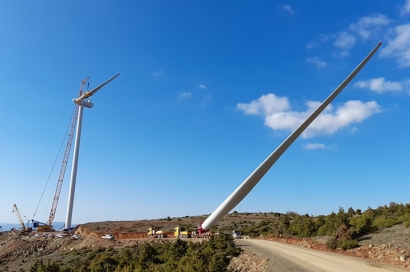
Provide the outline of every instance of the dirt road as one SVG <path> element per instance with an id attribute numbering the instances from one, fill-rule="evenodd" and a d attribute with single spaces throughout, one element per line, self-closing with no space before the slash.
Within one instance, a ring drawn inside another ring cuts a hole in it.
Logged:
<path id="1" fill-rule="evenodd" d="M 371 272 L 375 271 L 379 272 L 396 271 L 394 272 L 410 271 L 406 269 L 353 257 L 345 256 L 338 254 L 313 250 L 297 246 L 270 241 L 251 239 L 253 240 L 240 240 L 236 243 L 243 249 L 252 252 L 264 258 L 268 258 L 269 269 L 266 271 L 275 271 L 279 272 L 290 271 L 318 271 L 363 272 Z"/>

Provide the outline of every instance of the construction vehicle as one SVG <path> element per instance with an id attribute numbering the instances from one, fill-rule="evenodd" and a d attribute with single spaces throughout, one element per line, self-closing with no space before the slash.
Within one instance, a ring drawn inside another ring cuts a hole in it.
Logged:
<path id="1" fill-rule="evenodd" d="M 211 232 L 200 233 L 197 231 L 192 231 L 190 234 L 189 232 L 185 227 L 179 226 L 175 227 L 175 231 L 173 233 L 171 232 L 165 232 L 161 230 L 158 230 L 158 227 L 153 226 L 153 227 L 148 228 L 147 234 L 147 238 L 199 238 L 204 238 L 206 239 L 211 237 Z"/>
<path id="2" fill-rule="evenodd" d="M 208 231 L 204 232 L 201 232 L 200 228 L 199 227 L 196 231 L 192 231 L 191 234 L 191 238 L 202 238 L 207 239 L 211 237 L 212 235 L 212 233 Z"/>
<path id="3" fill-rule="evenodd" d="M 13 207 L 13 211 L 16 215 L 21 226 L 19 232 L 22 234 L 27 234 L 31 233 L 32 229 L 29 225 L 25 226 L 24 222 L 18 209 L 16 204 L 14 204 Z"/>
<path id="4" fill-rule="evenodd" d="M 150 238 L 164 238 L 166 237 L 165 233 L 161 230 L 157 230 L 159 229 L 156 227 L 150 227 L 149 229 L 148 227 L 147 237 Z"/>
<path id="5" fill-rule="evenodd" d="M 38 232 L 55 232 L 55 230 L 51 224 L 40 222 L 33 219 L 32 221 L 33 225 L 33 229 L 34 227 L 37 231 Z"/>
<path id="6" fill-rule="evenodd" d="M 38 232 L 55 232 L 52 225 L 56 212 L 58 203 L 63 182 L 70 153 L 75 130 L 77 124 L 77 120 L 79 109 L 79 107 L 76 103 L 75 105 L 71 121 L 70 129 L 63 158 L 62 164 L 59 175 L 52 205 L 47 223 L 40 222 L 33 219 L 33 226 L 36 227 Z M 82 80 L 79 92 L 79 96 L 83 95 L 83 90 L 85 85 L 89 79 L 89 77 L 85 78 L 87 79 Z M 33 217 L 34 219 L 35 213 Z"/>
<path id="7" fill-rule="evenodd" d="M 175 227 L 174 237 L 177 238 L 190 238 L 190 236 L 187 230 L 183 227 L 176 226 L 178 227 Z"/>

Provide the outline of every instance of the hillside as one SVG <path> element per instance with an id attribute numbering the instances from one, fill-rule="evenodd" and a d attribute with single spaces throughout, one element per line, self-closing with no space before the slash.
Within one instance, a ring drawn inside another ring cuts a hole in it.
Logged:
<path id="1" fill-rule="evenodd" d="M 110 249 L 118 249 L 139 246 L 148 241 L 159 243 L 166 241 L 174 241 L 174 238 L 160 239 L 145 239 L 148 227 L 155 226 L 171 235 L 176 226 L 183 226 L 193 231 L 196 225 L 205 219 L 206 215 L 202 216 L 187 216 L 180 218 L 166 218 L 151 220 L 94 222 L 78 225 L 74 230 L 75 235 L 80 235 L 79 240 L 72 237 L 61 238 L 40 236 L 21 236 L 5 232 L 0 238 L 0 271 L 9 271 L 28 270 L 35 261 L 41 259 L 45 261 L 49 259 L 57 261 L 61 264 L 68 264 L 77 260 L 83 256 L 77 252 L 84 250 L 99 251 L 103 248 Z M 239 229 L 244 234 L 254 238 L 272 240 L 294 244 L 313 249 L 331 251 L 367 259 L 394 264 L 403 267 L 409 267 L 410 263 L 410 229 L 406 227 L 404 223 L 399 223 L 390 227 L 380 228 L 371 233 L 365 234 L 357 238 L 358 246 L 352 249 L 344 250 L 338 248 L 333 250 L 328 248 L 325 244 L 333 237 L 327 236 L 297 237 L 288 233 L 283 229 L 283 233 L 278 235 L 268 234 L 277 232 L 284 217 L 291 217 L 289 229 L 301 220 L 299 219 L 308 217 L 292 214 L 266 213 L 240 213 L 234 212 L 224 217 L 211 231 L 230 233 L 235 229 Z M 262 267 L 268 262 L 264 256 L 259 256 L 245 249 L 241 256 L 235 258 L 233 262 L 236 266 L 237 271 L 241 271 L 239 267 L 255 267 L 256 271 L 264 271 Z M 101 239 L 101 235 L 110 234 L 115 236 L 116 240 Z M 186 239 L 192 241 L 200 241 L 200 239 Z M 356 214 L 352 219 L 356 220 L 359 218 Z M 318 218 L 309 217 L 316 222 Z M 258 233 L 267 233 L 267 235 L 262 235 Z"/>

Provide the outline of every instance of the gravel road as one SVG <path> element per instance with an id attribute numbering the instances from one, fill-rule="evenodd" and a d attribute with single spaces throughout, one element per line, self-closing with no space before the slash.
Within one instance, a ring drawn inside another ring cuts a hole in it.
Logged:
<path id="1" fill-rule="evenodd" d="M 409 271 L 409 270 L 386 264 L 379 263 L 363 259 L 351 257 L 333 253 L 314 250 L 298 246 L 270 241 L 251 239 L 249 240 L 237 240 L 237 245 L 243 249 L 251 252 L 265 259 L 269 259 L 268 263 L 269 265 L 267 271 L 283 272 L 296 271 L 317 271 L 364 272 L 379 272 L 396 271 L 394 272 Z"/>

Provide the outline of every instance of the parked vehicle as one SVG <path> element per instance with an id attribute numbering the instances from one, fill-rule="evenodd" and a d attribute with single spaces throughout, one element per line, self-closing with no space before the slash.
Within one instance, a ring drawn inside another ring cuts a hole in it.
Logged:
<path id="1" fill-rule="evenodd" d="M 177 238 L 190 238 L 190 236 L 188 232 L 184 227 L 178 227 L 180 226 L 176 227 L 175 228 L 174 237 Z"/>
<path id="2" fill-rule="evenodd" d="M 233 234 L 232 235 L 234 239 L 241 239 L 241 232 L 239 231 L 233 231 Z"/>
<path id="3" fill-rule="evenodd" d="M 101 238 L 105 239 L 109 239 L 113 240 L 115 237 L 113 235 L 107 234 L 101 237 Z"/>
<path id="4" fill-rule="evenodd" d="M 147 233 L 147 237 L 152 238 L 166 238 L 166 236 L 162 230 L 158 230 L 157 227 L 149 227 Z"/>

